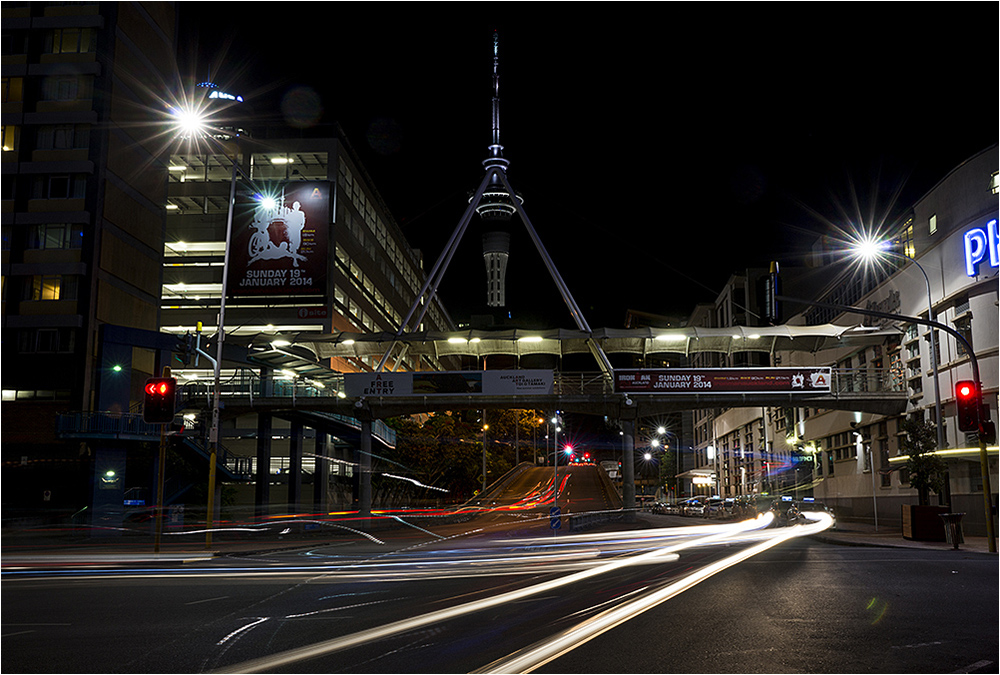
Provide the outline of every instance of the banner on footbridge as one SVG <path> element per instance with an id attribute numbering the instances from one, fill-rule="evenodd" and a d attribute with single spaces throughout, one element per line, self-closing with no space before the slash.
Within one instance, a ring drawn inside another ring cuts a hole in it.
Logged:
<path id="1" fill-rule="evenodd" d="M 622 393 L 696 394 L 701 393 L 760 393 L 764 394 L 785 393 L 830 393 L 832 374 L 829 367 L 812 368 L 776 368 L 684 369 L 679 368 L 657 369 L 615 370 L 615 390 Z"/>
<path id="2" fill-rule="evenodd" d="M 549 395 L 553 393 L 553 370 L 498 370 L 490 371 L 400 372 L 344 373 L 345 394 L 349 397 L 374 396 L 490 395 Z"/>

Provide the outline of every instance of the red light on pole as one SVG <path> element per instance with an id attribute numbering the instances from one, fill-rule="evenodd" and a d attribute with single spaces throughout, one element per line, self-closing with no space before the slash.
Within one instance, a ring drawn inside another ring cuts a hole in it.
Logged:
<path id="1" fill-rule="evenodd" d="M 979 389 L 976 383 L 972 381 L 959 381 L 956 385 L 957 420 L 959 431 L 979 431 L 981 401 Z"/>
<path id="2" fill-rule="evenodd" d="M 147 423 L 168 423 L 173 420 L 176 409 L 176 378 L 149 378 L 144 387 L 143 418 Z"/>

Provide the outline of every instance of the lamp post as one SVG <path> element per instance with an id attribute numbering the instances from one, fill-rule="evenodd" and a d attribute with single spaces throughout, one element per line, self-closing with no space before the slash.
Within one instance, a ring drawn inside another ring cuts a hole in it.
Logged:
<path id="1" fill-rule="evenodd" d="M 853 431 L 856 442 L 861 444 L 862 450 L 868 457 L 869 468 L 871 473 L 873 504 L 874 530 L 878 533 L 877 502 L 877 493 L 873 453 L 872 452 L 872 443 L 870 438 L 865 438 L 857 431 Z"/>
<path id="2" fill-rule="evenodd" d="M 553 509 L 558 507 L 557 499 L 558 495 L 558 456 L 559 452 L 558 443 L 558 434 L 561 429 L 559 425 L 562 421 L 558 413 L 550 420 L 554 426 L 553 461 L 554 474 L 553 495 Z"/>
<path id="3" fill-rule="evenodd" d="M 225 315 L 233 217 L 234 213 L 236 184 L 240 171 L 237 148 L 232 159 L 232 170 L 225 233 L 225 239 L 221 291 L 218 319 L 216 355 L 213 374 L 212 418 L 209 437 L 210 443 L 209 474 L 207 501 L 206 532 L 206 549 L 210 548 L 214 521 L 216 473 L 216 467 L 219 443 L 221 379 L 221 368 L 225 335 Z M 194 135 L 214 141 L 210 134 L 205 133 L 208 121 L 196 111 L 190 110 L 174 110 L 173 114 L 178 130 L 189 135 Z"/>
<path id="4" fill-rule="evenodd" d="M 896 252 L 888 248 L 890 242 L 879 242 L 872 239 L 865 239 L 854 248 L 854 252 L 865 260 L 870 261 L 881 254 L 913 263 L 920 271 L 924 278 L 926 288 L 928 307 L 928 320 L 934 323 L 935 317 L 933 306 L 933 299 L 928 275 L 922 265 L 915 259 Z M 929 331 L 930 335 L 931 365 L 932 364 L 935 395 L 935 416 L 937 432 L 937 449 L 944 449 L 943 425 L 939 377 L 938 352 L 935 329 L 931 327 Z"/>
<path id="5" fill-rule="evenodd" d="M 486 474 L 487 470 L 486 457 L 486 432 L 489 427 L 485 422 L 485 408 L 483 411 L 483 417 L 484 423 L 482 427 L 483 437 L 482 446 L 483 444 L 482 461 L 482 486 L 481 499 L 485 498 L 486 484 Z"/>
<path id="6" fill-rule="evenodd" d="M 657 434 L 673 436 L 675 443 L 674 453 L 675 457 L 675 501 L 679 500 L 680 492 L 680 486 L 679 482 L 680 470 L 680 438 L 676 433 L 663 426 L 659 426 L 657 429 Z M 669 447 L 669 444 L 665 444 L 665 447 Z"/>

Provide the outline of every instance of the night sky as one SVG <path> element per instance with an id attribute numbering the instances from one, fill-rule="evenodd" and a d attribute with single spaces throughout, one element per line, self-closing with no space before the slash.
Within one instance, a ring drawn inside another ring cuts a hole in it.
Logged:
<path id="1" fill-rule="evenodd" d="M 259 121 L 292 123 L 308 134 L 335 120 L 339 123 L 412 246 L 423 249 L 428 271 L 457 225 L 469 194 L 481 180 L 491 134 L 492 31 L 499 30 L 501 142 L 510 165 L 507 177 L 524 198 L 524 208 L 592 328 L 622 326 L 627 308 L 686 317 L 697 302 L 712 301 L 732 271 L 777 260 L 793 266 L 830 221 L 842 224 L 856 198 L 863 211 L 896 217 L 964 159 L 998 141 L 997 5 L 993 3 L 697 3 L 510 3 L 181 3 L 180 70 L 246 95 Z M 517 318 L 538 319 L 553 327 L 575 327 L 521 224 L 515 220 L 508 281 L 508 304 Z M 479 233 L 470 228 L 440 290 L 446 306 L 456 320 L 481 311 L 486 291 Z"/>

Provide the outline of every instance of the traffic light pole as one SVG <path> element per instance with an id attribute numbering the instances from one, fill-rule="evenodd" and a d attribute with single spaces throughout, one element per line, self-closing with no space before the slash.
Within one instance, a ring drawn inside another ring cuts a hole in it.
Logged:
<path id="1" fill-rule="evenodd" d="M 154 548 L 154 553 L 159 554 L 160 548 L 163 525 L 163 511 L 165 476 L 166 432 L 169 423 L 160 423 L 160 435 L 157 478 L 157 501 L 155 519 Z M 167 378 L 171 377 L 171 368 L 165 365 L 162 372 L 162 377 Z"/>
<path id="2" fill-rule="evenodd" d="M 888 313 L 831 303 L 823 303 L 776 295 L 776 300 L 816 307 L 834 309 L 849 313 L 853 313 L 896 321 L 902 320 L 941 329 L 952 335 L 964 345 L 972 367 L 974 380 L 978 391 L 982 391 L 978 360 L 969 342 L 957 331 L 951 327 L 933 320 Z M 989 553 L 997 553 L 997 543 L 993 518 L 992 493 L 986 444 L 985 428 L 980 397 L 978 409 L 978 429 L 979 451 L 988 544 Z M 932 358 L 938 358 L 935 353 Z"/>

